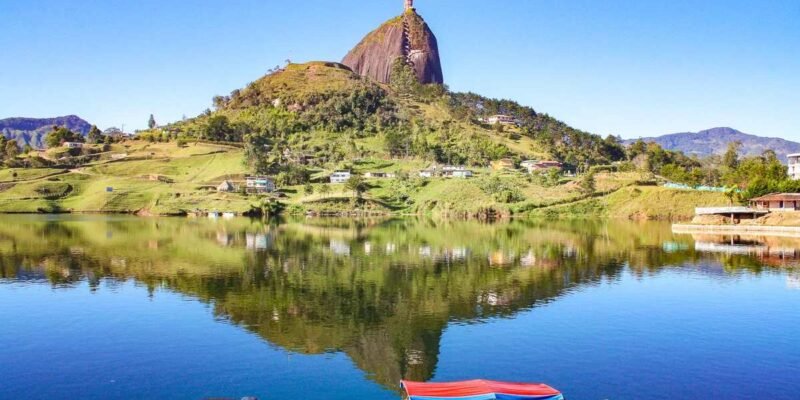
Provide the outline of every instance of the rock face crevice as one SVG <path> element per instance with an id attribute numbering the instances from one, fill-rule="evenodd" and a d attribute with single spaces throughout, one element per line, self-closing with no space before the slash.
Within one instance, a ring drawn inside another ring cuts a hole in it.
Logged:
<path id="1" fill-rule="evenodd" d="M 370 33 L 354 48 L 346 55 L 342 62 L 360 75 L 369 77 L 383 83 L 389 83 L 393 64 L 397 58 L 402 58 L 413 67 L 420 82 L 424 84 L 443 84 L 444 82 L 436 37 L 422 18 L 413 9 L 409 9 L 402 15 L 386 22 Z"/>

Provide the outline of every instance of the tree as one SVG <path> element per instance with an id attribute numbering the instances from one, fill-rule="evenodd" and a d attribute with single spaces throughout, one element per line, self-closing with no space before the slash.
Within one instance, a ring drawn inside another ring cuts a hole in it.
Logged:
<path id="1" fill-rule="evenodd" d="M 304 194 L 308 196 L 312 195 L 314 193 L 314 189 L 313 185 L 309 182 L 304 186 Z"/>
<path id="2" fill-rule="evenodd" d="M 580 186 L 581 190 L 585 195 L 589 195 L 593 194 L 596 190 L 596 182 L 594 172 L 590 172 L 585 175 L 580 182 Z"/>
<path id="3" fill-rule="evenodd" d="M 205 139 L 217 141 L 225 141 L 233 131 L 228 119 L 226 116 L 218 115 L 209 118 L 203 134 Z"/>
<path id="4" fill-rule="evenodd" d="M 20 150 L 16 140 L 8 140 L 7 142 L 6 140 L 4 151 L 6 158 L 11 159 L 15 158 L 16 157 L 20 154 Z"/>
<path id="5" fill-rule="evenodd" d="M 345 183 L 344 189 L 354 192 L 353 193 L 357 198 L 361 198 L 361 195 L 367 190 L 367 186 L 363 178 L 359 175 L 352 175 Z"/>
<path id="6" fill-rule="evenodd" d="M 327 184 L 323 184 L 320 188 L 320 194 L 324 196 L 322 197 L 327 197 L 331 190 L 330 186 Z"/>
<path id="7" fill-rule="evenodd" d="M 87 138 L 88 142 L 96 144 L 101 143 L 104 139 L 102 132 L 98 129 L 96 125 L 93 125 L 88 133 Z"/>
<path id="8" fill-rule="evenodd" d="M 48 147 L 52 148 L 60 146 L 63 142 L 84 142 L 83 136 L 72 131 L 64 127 L 54 126 L 52 131 L 48 133 L 45 139 L 45 143 Z"/>
<path id="9" fill-rule="evenodd" d="M 152 113 L 150 116 L 148 122 L 148 126 L 151 130 L 156 128 L 157 126 L 157 124 Z"/>
<path id="10" fill-rule="evenodd" d="M 738 156 L 739 150 L 742 145 L 741 141 L 735 141 L 729 143 L 726 151 L 723 157 L 723 165 L 732 170 L 737 168 L 739 164 L 739 158 Z"/>

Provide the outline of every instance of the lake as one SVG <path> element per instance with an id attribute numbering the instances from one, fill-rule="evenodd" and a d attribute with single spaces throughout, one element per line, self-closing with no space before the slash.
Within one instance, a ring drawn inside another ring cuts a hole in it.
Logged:
<path id="1" fill-rule="evenodd" d="M 563 391 L 567 399 L 800 399 L 800 239 L 672 234 L 670 224 L 586 221 L 485 223 L 411 219 L 372 220 L 310 219 L 269 222 L 245 219 L 226 220 L 108 216 L 0 216 L 0 399 L 192 399 L 255 396 L 261 399 L 399 399 L 399 379 L 443 381 L 479 378 L 546 383 Z"/>

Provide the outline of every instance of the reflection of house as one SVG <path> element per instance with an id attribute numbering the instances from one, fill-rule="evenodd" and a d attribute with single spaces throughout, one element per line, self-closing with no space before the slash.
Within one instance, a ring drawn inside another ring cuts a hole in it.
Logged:
<path id="1" fill-rule="evenodd" d="M 276 190 L 276 186 L 274 182 L 271 178 L 263 176 L 249 176 L 245 178 L 246 182 L 246 189 L 248 193 L 268 193 L 272 192 Z"/>
<path id="2" fill-rule="evenodd" d="M 346 182 L 350 179 L 352 175 L 351 172 L 347 171 L 335 171 L 330 177 L 330 182 L 334 184 L 341 184 Z"/>
<path id="3" fill-rule="evenodd" d="M 751 207 L 762 210 L 766 209 L 772 211 L 797 211 L 800 207 L 800 193 L 775 193 L 750 200 Z"/>
<path id="4" fill-rule="evenodd" d="M 339 240 L 331 239 L 329 243 L 329 247 L 332 252 L 337 255 L 345 256 L 349 256 L 351 252 L 350 245 L 346 242 Z"/>
<path id="5" fill-rule="evenodd" d="M 500 251 L 496 251 L 489 254 L 488 259 L 490 266 L 504 266 L 512 264 L 514 261 L 514 254 L 508 252 Z"/>
<path id="6" fill-rule="evenodd" d="M 246 233 L 245 240 L 246 238 L 246 247 L 249 249 L 263 250 L 268 248 L 270 240 L 268 235 L 264 233 L 255 233 L 257 234 L 250 233 Z"/>

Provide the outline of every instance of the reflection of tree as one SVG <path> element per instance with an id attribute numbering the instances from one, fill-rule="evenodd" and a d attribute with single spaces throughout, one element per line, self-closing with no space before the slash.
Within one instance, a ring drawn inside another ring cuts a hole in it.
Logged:
<path id="1" fill-rule="evenodd" d="M 134 279 L 152 290 L 162 286 L 213 304 L 214 314 L 252 331 L 271 343 L 293 351 L 312 354 L 343 350 L 374 380 L 393 389 L 400 378 L 423 380 L 432 378 L 438 359 L 439 343 L 444 328 L 452 321 L 470 322 L 487 318 L 506 317 L 556 298 L 570 287 L 617 279 L 626 265 L 636 274 L 656 273 L 666 266 L 709 261 L 708 257 L 690 250 L 664 252 L 662 243 L 676 240 L 665 226 L 655 225 L 580 223 L 516 223 L 501 225 L 423 220 L 369 221 L 321 221 L 273 225 L 244 221 L 217 222 L 194 220 L 106 220 L 51 222 L 32 219 L 0 224 L 0 276 L 21 279 L 45 279 L 61 287 L 87 280 L 93 288 L 102 280 Z M 249 246 L 252 237 L 263 237 L 263 246 Z"/>

